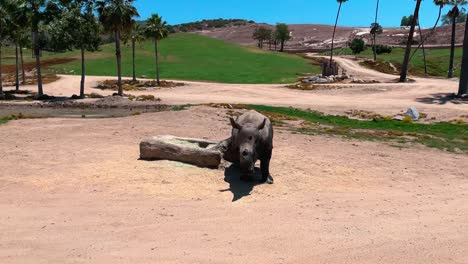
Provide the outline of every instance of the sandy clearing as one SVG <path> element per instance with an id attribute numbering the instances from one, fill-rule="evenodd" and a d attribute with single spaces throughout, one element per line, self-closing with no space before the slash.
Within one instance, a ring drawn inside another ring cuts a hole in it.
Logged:
<path id="1" fill-rule="evenodd" d="M 380 143 L 343 140 L 335 137 L 294 135 L 277 129 L 272 170 L 276 184 L 255 186 L 239 182 L 234 170 L 208 170 L 166 161 L 148 162 L 138 160 L 138 143 L 142 137 L 161 134 L 222 139 L 228 136 L 230 130 L 224 110 L 204 107 L 195 107 L 185 111 L 152 113 L 133 117 L 110 119 L 43 119 L 14 121 L 0 127 L 0 168 L 0 263 L 236 263 L 467 263 L 468 231 L 468 178 L 465 167 L 468 157 L 416 146 L 408 149 L 399 149 Z"/>

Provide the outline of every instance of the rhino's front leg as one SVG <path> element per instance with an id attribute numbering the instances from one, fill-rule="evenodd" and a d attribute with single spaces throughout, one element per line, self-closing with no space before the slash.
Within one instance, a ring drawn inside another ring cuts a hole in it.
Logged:
<path id="1" fill-rule="evenodd" d="M 272 154 L 272 151 L 268 151 L 267 155 L 266 155 L 260 160 L 261 164 L 260 163 L 262 176 L 261 183 L 264 183 L 273 184 L 274 181 L 271 175 L 270 174 L 269 167 Z"/>

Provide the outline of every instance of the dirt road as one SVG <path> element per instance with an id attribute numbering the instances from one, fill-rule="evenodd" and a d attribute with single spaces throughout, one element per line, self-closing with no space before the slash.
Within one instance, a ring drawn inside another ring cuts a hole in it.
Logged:
<path id="1" fill-rule="evenodd" d="M 277 129 L 272 169 L 275 185 L 256 185 L 240 182 L 236 169 L 211 170 L 165 161 L 147 162 L 138 160 L 138 143 L 143 137 L 161 134 L 222 139 L 229 135 L 230 130 L 224 110 L 197 106 L 187 111 L 154 113 L 118 119 L 42 119 L 14 121 L 0 127 L 0 168 L 0 263 L 305 263 L 468 263 L 468 231 L 468 177 L 465 167 L 468 157 L 420 147 L 401 149 L 378 143 L 345 140 L 333 137 L 298 135 Z"/>
<path id="2" fill-rule="evenodd" d="M 406 110 L 411 106 L 415 106 L 421 111 L 440 120 L 448 120 L 461 117 L 468 114 L 468 108 L 466 103 L 455 103 L 449 100 L 446 95 L 457 92 L 458 86 L 457 81 L 451 80 L 416 78 L 417 82 L 405 84 L 389 83 L 358 85 L 333 85 L 333 89 L 314 91 L 303 91 L 286 88 L 282 85 L 264 85 L 226 84 L 202 82 L 185 82 L 187 86 L 170 89 L 153 90 L 127 93 L 138 95 L 151 94 L 162 99 L 165 104 L 233 103 L 259 104 L 308 108 L 334 114 L 341 114 L 349 110 L 363 110 L 372 111 L 385 115 L 392 115 Z M 58 96 L 70 96 L 78 93 L 80 76 L 62 76 L 59 81 L 44 86 L 45 93 Z M 373 78 L 385 82 L 396 78 L 396 76 L 381 73 L 364 68 L 354 61 L 344 58 L 335 58 L 349 73 L 359 77 Z M 94 92 L 107 95 L 113 92 L 93 89 L 98 81 L 110 79 L 114 77 L 98 77 L 88 76 L 86 84 L 87 93 Z M 34 85 L 25 88 L 33 91 L 37 89 Z"/>

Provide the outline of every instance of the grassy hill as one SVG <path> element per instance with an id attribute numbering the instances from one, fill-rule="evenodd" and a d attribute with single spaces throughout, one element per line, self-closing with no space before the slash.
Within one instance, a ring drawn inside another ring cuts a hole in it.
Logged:
<path id="1" fill-rule="evenodd" d="M 231 83 L 290 83 L 297 80 L 298 75 L 319 72 L 319 66 L 312 65 L 310 61 L 294 55 L 259 50 L 254 48 L 245 47 L 204 36 L 187 33 L 176 33 L 160 43 L 160 67 L 161 77 L 166 79 L 197 80 Z M 101 47 L 100 51 L 93 53 L 87 53 L 86 70 L 87 75 L 104 76 L 116 76 L 115 44 L 109 44 Z M 155 72 L 154 45 L 151 40 L 137 45 L 137 76 L 146 76 L 150 78 L 155 78 Z M 64 74 L 80 74 L 81 69 L 78 51 L 53 54 L 44 51 L 42 60 L 46 62 L 48 60 L 52 61 L 61 58 L 76 58 L 77 60 L 68 63 L 49 66 L 48 70 Z M 122 65 L 123 75 L 130 77 L 132 73 L 132 60 L 131 47 L 123 45 L 122 52 Z M 14 64 L 13 51 L 10 47 L 6 52 L 4 64 Z M 29 50 L 25 54 L 26 61 L 32 61 Z"/>
<path id="2" fill-rule="evenodd" d="M 448 67 L 449 65 L 450 49 L 432 49 L 430 50 L 426 50 L 426 54 L 428 70 L 429 75 L 443 77 L 447 77 Z M 378 61 L 385 62 L 389 62 L 396 66 L 399 70 L 403 59 L 405 50 L 401 48 L 394 48 L 392 53 L 378 55 Z M 410 73 L 417 76 L 424 76 L 424 69 L 423 54 L 421 50 L 419 50 L 414 57 L 413 60 L 410 64 Z M 462 48 L 456 48 L 455 59 L 454 75 L 459 78 L 462 56 Z M 363 52 L 357 55 L 359 57 L 373 59 L 373 53 L 370 47 Z M 345 49 L 336 50 L 335 54 L 352 55 L 351 49 L 347 48 Z M 386 69 L 382 68 L 377 68 L 378 70 L 386 72 Z"/>

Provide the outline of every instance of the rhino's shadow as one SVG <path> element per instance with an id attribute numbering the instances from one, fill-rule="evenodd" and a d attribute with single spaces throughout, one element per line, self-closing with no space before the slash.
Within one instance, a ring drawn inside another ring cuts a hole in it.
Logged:
<path id="1" fill-rule="evenodd" d="M 261 176 L 261 172 L 259 168 L 255 168 L 255 176 L 251 178 L 253 179 L 248 181 L 244 181 L 240 179 L 241 173 L 238 165 L 234 164 L 225 169 L 225 176 L 224 181 L 230 184 L 229 189 L 221 190 L 221 192 L 231 191 L 233 195 L 233 199 L 232 202 L 239 200 L 246 196 L 249 196 L 254 187 L 254 186 L 258 184 L 258 180 Z"/>

